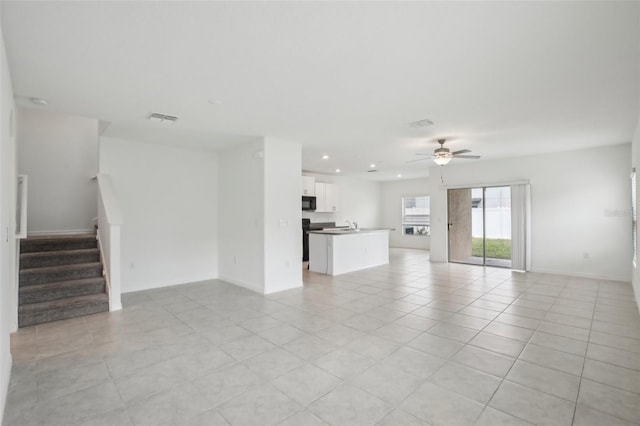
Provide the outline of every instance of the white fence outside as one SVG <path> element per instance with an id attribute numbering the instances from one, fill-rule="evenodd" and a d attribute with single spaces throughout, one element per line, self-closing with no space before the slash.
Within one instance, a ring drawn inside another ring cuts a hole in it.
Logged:
<path id="1" fill-rule="evenodd" d="M 511 208 L 485 208 L 486 222 L 486 229 L 485 230 L 487 239 L 511 239 Z M 472 209 L 472 236 L 475 238 L 482 238 L 483 222 L 483 210 L 479 208 Z"/>

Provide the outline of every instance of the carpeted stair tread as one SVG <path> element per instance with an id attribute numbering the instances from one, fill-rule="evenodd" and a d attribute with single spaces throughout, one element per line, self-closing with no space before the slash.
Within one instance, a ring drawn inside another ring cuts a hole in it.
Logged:
<path id="1" fill-rule="evenodd" d="M 79 234 L 77 235 L 44 236 L 32 237 L 28 237 L 27 239 L 21 240 L 21 245 L 20 247 L 21 253 L 29 253 L 47 251 L 70 250 L 88 248 L 97 248 L 96 234 Z"/>
<path id="2" fill-rule="evenodd" d="M 19 289 L 19 305 L 45 302 L 65 298 L 74 297 L 91 294 L 104 293 L 106 286 L 106 280 L 102 277 L 89 278 L 41 284 L 28 286 L 24 286 Z"/>
<path id="3" fill-rule="evenodd" d="M 45 267 L 39 268 L 24 269 L 20 271 L 20 286 L 25 286 L 77 279 L 89 278 L 102 276 L 102 266 L 100 262 L 87 263 Z"/>
<path id="4" fill-rule="evenodd" d="M 109 311 L 109 302 L 96 234 L 82 234 L 29 237 L 21 241 L 20 252 L 18 326 L 21 327 L 97 313 Z"/>
<path id="5" fill-rule="evenodd" d="M 28 238 L 21 240 L 21 245 L 27 245 L 36 243 L 49 242 L 72 241 L 87 240 L 91 240 L 96 239 L 96 233 L 84 233 L 82 234 L 70 234 L 52 235 L 30 236 Z"/>
<path id="6" fill-rule="evenodd" d="M 26 253 L 20 254 L 20 266 L 21 270 L 44 267 L 96 262 L 100 262 L 100 253 L 98 248 L 84 248 L 84 249 L 49 251 Z"/>
<path id="7" fill-rule="evenodd" d="M 101 312 L 105 312 L 109 310 L 109 302 L 107 293 L 105 293 L 73 297 L 38 303 L 26 304 L 19 306 L 18 317 L 20 327 L 52 321 L 64 319 Z"/>

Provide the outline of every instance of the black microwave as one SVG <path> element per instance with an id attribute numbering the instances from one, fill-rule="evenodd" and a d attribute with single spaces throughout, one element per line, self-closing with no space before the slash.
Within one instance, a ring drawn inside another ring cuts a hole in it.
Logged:
<path id="1" fill-rule="evenodd" d="M 316 197 L 314 196 L 302 196 L 302 210 L 305 211 L 315 211 L 316 209 Z"/>

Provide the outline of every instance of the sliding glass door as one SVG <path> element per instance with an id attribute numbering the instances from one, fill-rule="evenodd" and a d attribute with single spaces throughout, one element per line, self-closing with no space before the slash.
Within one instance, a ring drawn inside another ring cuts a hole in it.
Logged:
<path id="1" fill-rule="evenodd" d="M 500 187 L 485 187 L 454 189 L 448 190 L 448 228 L 449 262 L 455 262 L 491 266 L 512 267 L 511 254 L 511 186 Z"/>

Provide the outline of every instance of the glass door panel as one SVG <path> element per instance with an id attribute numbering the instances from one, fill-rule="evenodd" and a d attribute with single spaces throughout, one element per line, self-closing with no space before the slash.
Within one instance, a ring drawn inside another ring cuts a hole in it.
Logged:
<path id="1" fill-rule="evenodd" d="M 490 266 L 511 267 L 511 247 L 512 243 L 511 234 L 511 188 L 507 186 L 505 187 L 493 187 L 485 188 L 485 206 L 484 211 L 485 233 L 485 265 Z"/>
<path id="2" fill-rule="evenodd" d="M 472 221 L 472 208 L 473 202 L 472 189 L 454 189 L 448 190 L 448 236 L 449 258 L 450 262 L 473 263 L 472 252 L 472 230 L 473 226 Z"/>
<path id="3" fill-rule="evenodd" d="M 472 226 L 471 230 L 472 248 L 471 256 L 466 263 L 481 265 L 484 265 L 485 252 L 484 235 L 485 235 L 483 210 L 485 204 L 483 188 L 471 188 L 472 199 L 470 215 L 471 213 Z"/>
<path id="4" fill-rule="evenodd" d="M 448 191 L 448 229 L 449 261 L 454 262 L 481 265 L 507 267 L 511 267 L 511 195 L 509 186 L 500 187 L 452 189 Z"/>

